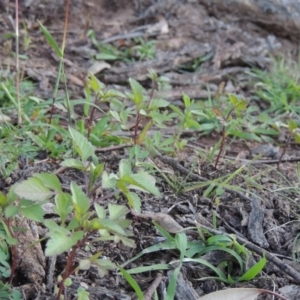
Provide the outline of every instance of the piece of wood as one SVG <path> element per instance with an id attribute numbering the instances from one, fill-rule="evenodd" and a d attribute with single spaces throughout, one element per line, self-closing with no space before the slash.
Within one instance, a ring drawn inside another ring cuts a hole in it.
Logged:
<path id="1" fill-rule="evenodd" d="M 295 40 L 300 40 L 300 6 L 298 0 L 259 0 L 261 1 L 253 0 L 199 0 L 199 2 L 205 6 L 209 13 L 215 16 L 219 19 L 224 19 L 236 21 L 256 23 L 277 35 L 288 37 Z"/>

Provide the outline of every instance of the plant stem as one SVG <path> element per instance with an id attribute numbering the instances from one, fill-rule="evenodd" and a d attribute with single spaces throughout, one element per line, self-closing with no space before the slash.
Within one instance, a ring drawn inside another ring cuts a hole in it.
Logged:
<path id="1" fill-rule="evenodd" d="M 20 96 L 20 87 L 19 68 L 19 4 L 18 0 L 16 0 L 15 3 L 15 19 L 16 17 L 15 24 L 15 29 L 16 49 L 15 57 L 16 61 L 16 90 L 17 104 L 18 124 L 19 125 L 21 125 L 22 121 L 21 109 Z"/>

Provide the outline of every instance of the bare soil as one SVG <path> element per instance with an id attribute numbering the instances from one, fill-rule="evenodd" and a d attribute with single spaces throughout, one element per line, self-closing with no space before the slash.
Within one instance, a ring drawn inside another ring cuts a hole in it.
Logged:
<path id="1" fill-rule="evenodd" d="M 109 68 L 95 72 L 101 81 L 115 89 L 128 90 L 128 78 L 132 77 L 142 82 L 147 89 L 151 87 L 146 75 L 150 67 L 159 74 L 169 77 L 172 88 L 164 97 L 180 105 L 183 91 L 199 101 L 208 97 L 208 87 L 213 97 L 217 92 L 222 82 L 225 91 L 248 97 L 252 94 L 247 71 L 253 66 L 267 69 L 271 63 L 269 55 L 279 52 L 296 58 L 299 44 L 289 38 L 284 38 L 253 22 L 228 19 L 218 19 L 197 1 L 161 1 L 150 7 L 146 1 L 126 1 L 90 0 L 83 3 L 75 1 L 70 10 L 65 60 L 67 83 L 72 99 L 82 98 L 85 77 L 90 69 L 98 67 L 93 57 L 97 52 L 87 35 L 88 30 L 93 30 L 98 41 L 109 40 L 116 48 L 127 47 L 132 43 L 130 37 L 134 33 L 143 38 L 156 40 L 156 56 L 154 60 L 130 63 L 110 62 Z M 282 265 L 282 269 L 269 259 L 263 274 L 256 279 L 245 283 L 239 283 L 233 286 L 263 288 L 277 291 L 284 287 L 296 285 L 296 293 L 285 296 L 296 300 L 300 279 L 300 264 L 292 259 L 293 242 L 298 232 L 299 196 L 287 190 L 277 191 L 280 186 L 298 186 L 299 182 L 296 173 L 296 162 L 300 155 L 298 146 L 293 144 L 289 147 L 287 159 L 278 165 L 278 157 L 283 150 L 278 140 L 277 157 L 261 157 L 259 162 L 251 163 L 251 151 L 261 151 L 258 144 L 228 140 L 225 154 L 217 168 L 199 155 L 197 151 L 207 152 L 220 138 L 219 132 L 202 138 L 196 133 L 185 132 L 189 142 L 187 149 L 177 154 L 177 158 L 154 157 L 154 161 L 163 170 L 167 170 L 179 178 L 179 186 L 192 186 L 189 192 L 177 194 L 157 175 L 158 185 L 163 197 L 159 199 L 143 194 L 143 211 L 169 214 L 183 227 L 193 226 L 195 221 L 213 230 L 213 213 L 217 214 L 217 230 L 235 234 L 275 256 Z M 21 40 L 25 37 L 30 39 L 29 47 L 25 49 L 22 42 L 20 52 L 27 58 L 20 61 L 24 77 L 29 78 L 36 84 L 35 95 L 50 100 L 57 73 L 58 61 L 52 49 L 47 45 L 36 20 L 41 20 L 58 42 L 62 41 L 64 21 L 64 1 L 51 2 L 33 1 L 21 2 L 20 12 Z M 14 283 L 22 292 L 25 299 L 54 299 L 53 287 L 65 264 L 66 255 L 61 255 L 54 260 L 43 257 L 43 244 L 29 250 L 31 254 L 19 262 Z M 123 278 L 112 272 L 103 278 L 99 277 L 95 269 L 72 275 L 73 285 L 66 289 L 66 299 L 74 299 L 77 287 L 81 285 L 89 290 L 91 299 L 135 299 L 135 294 Z M 137 245 L 136 249 L 129 249 L 120 244 L 109 244 L 101 243 L 84 248 L 78 255 L 78 260 L 100 251 L 115 263 L 123 263 L 156 241 L 158 234 L 149 220 L 129 215 L 133 222 L 132 227 Z M 195 299 L 209 293 L 223 288 L 227 285 L 214 280 L 197 281 L 200 278 L 213 275 L 205 268 L 186 264 L 182 269 L 176 299 Z M 244 169 L 230 181 L 231 185 L 240 187 L 248 191 L 244 193 L 228 189 L 219 197 L 207 197 L 203 194 L 207 188 L 192 188 L 194 183 L 217 179 L 233 173 L 243 165 Z M 20 180 L 27 178 L 35 172 L 56 172 L 59 168 L 59 162 L 50 159 L 34 167 L 30 164 L 18 169 L 12 174 L 10 182 L 1 182 L 2 190 L 7 191 L 11 185 Z M 5 0 L 0 5 L 0 36 L 13 31 L 14 1 Z M 14 40 L 3 40 L 0 44 L 0 56 L 1 68 L 15 72 L 15 63 L 13 58 Z M 127 148 L 119 150 L 107 151 L 98 155 L 110 170 L 116 170 L 120 159 L 128 156 Z M 130 266 L 149 265 L 163 261 L 169 262 L 176 258 L 176 253 L 163 252 L 147 255 Z M 83 173 L 65 170 L 58 175 L 66 189 L 72 180 L 81 185 L 85 183 Z M 28 235 L 22 242 L 45 236 L 45 229 L 33 224 L 28 224 L 23 220 L 22 226 L 27 227 Z M 153 272 L 134 276 L 145 292 L 160 273 Z M 103 191 L 92 200 L 106 206 L 108 202 L 126 203 L 125 199 L 108 199 Z M 171 271 L 163 272 L 158 290 L 159 299 L 162 299 Z M 208 57 L 196 72 L 185 71 L 198 57 Z M 216 264 L 224 259 L 224 253 L 206 255 L 206 259 Z M 260 253 L 252 249 L 254 260 L 258 260 Z M 184 286 L 188 287 L 185 295 L 179 294 Z M 27 251 L 24 245 L 19 254 Z M 258 299 L 271 299 L 269 295 Z M 56 218 L 50 213 L 45 217 Z M 169 127 L 170 133 L 177 128 Z M 63 95 L 63 85 L 59 91 Z"/>

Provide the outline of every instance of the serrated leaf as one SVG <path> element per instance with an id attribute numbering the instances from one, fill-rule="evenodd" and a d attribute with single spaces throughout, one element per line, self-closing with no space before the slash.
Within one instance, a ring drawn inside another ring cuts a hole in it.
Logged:
<path id="1" fill-rule="evenodd" d="M 55 196 L 55 202 L 56 206 L 53 209 L 55 213 L 57 213 L 60 217 L 62 224 L 64 224 L 68 215 L 72 212 L 73 209 L 72 204 L 72 199 L 70 194 L 65 193 L 61 193 Z"/>
<path id="2" fill-rule="evenodd" d="M 103 172 L 104 168 L 104 163 L 102 163 L 98 164 L 95 168 L 94 166 L 92 169 L 90 165 L 90 169 L 91 183 L 92 181 L 93 185 L 100 176 Z"/>
<path id="3" fill-rule="evenodd" d="M 120 177 L 123 177 L 124 175 L 128 175 L 132 173 L 131 164 L 129 160 L 127 159 L 121 159 L 120 163 L 119 164 L 119 169 Z"/>
<path id="4" fill-rule="evenodd" d="M 38 178 L 42 181 L 45 186 L 53 190 L 60 192 L 61 190 L 61 185 L 59 180 L 57 176 L 53 174 L 48 173 L 44 173 L 36 174 L 36 173 L 32 176 Z"/>
<path id="5" fill-rule="evenodd" d="M 71 189 L 72 197 L 72 201 L 74 204 L 75 209 L 81 216 L 88 211 L 88 210 L 90 206 L 90 201 L 89 199 L 82 190 L 75 182 L 71 182 L 70 189 Z"/>
<path id="6" fill-rule="evenodd" d="M 125 231 L 114 221 L 107 219 L 99 219 L 98 222 L 103 228 L 109 231 L 115 232 L 121 235 L 126 235 Z"/>
<path id="7" fill-rule="evenodd" d="M 116 269 L 116 265 L 112 262 L 110 260 L 102 259 L 99 259 L 92 261 L 92 265 L 96 266 L 96 267 L 98 271 L 98 275 L 99 273 L 100 278 L 102 278 L 107 274 L 109 270 L 114 270 Z"/>
<path id="8" fill-rule="evenodd" d="M 109 217 L 111 220 L 118 219 L 121 217 L 127 216 L 126 215 L 129 211 L 127 207 L 123 205 L 111 204 L 110 202 L 108 206 L 109 213 Z"/>
<path id="9" fill-rule="evenodd" d="M 161 108 L 168 107 L 170 104 L 170 102 L 164 99 L 153 99 L 150 104 L 149 107 L 151 109 L 157 108 Z"/>
<path id="10" fill-rule="evenodd" d="M 141 172 L 137 174 L 126 175 L 119 180 L 126 182 L 130 184 L 135 188 L 140 188 L 145 191 L 147 191 L 151 193 L 156 196 L 160 196 L 160 192 L 159 191 L 155 185 L 156 181 L 154 177 L 145 172 Z"/>
<path id="11" fill-rule="evenodd" d="M 14 216 L 18 213 L 19 209 L 19 208 L 13 205 L 10 205 L 6 207 L 4 211 L 5 216 L 6 218 L 10 218 Z"/>
<path id="12" fill-rule="evenodd" d="M 115 188 L 116 186 L 118 177 L 114 174 L 108 174 L 105 170 L 102 175 L 102 188 L 107 189 L 111 188 Z"/>
<path id="13" fill-rule="evenodd" d="M 144 90 L 141 84 L 136 81 L 135 79 L 131 78 L 130 77 L 129 81 L 133 95 L 133 100 L 136 106 L 139 106 L 144 100 L 144 96 L 143 94 Z"/>
<path id="14" fill-rule="evenodd" d="M 98 79 L 94 74 L 90 73 L 89 72 L 88 80 L 88 84 L 95 93 L 96 93 L 105 88 L 105 85 L 100 81 Z"/>
<path id="15" fill-rule="evenodd" d="M 120 241 L 122 242 L 124 246 L 132 248 L 135 248 L 136 246 L 135 241 L 127 237 L 121 236 L 119 236 Z"/>
<path id="16" fill-rule="evenodd" d="M 27 218 L 34 221 L 39 222 L 41 222 L 45 219 L 43 217 L 45 213 L 41 206 L 39 204 L 35 204 L 30 206 L 20 208 L 20 212 Z"/>
<path id="17" fill-rule="evenodd" d="M 60 165 L 65 167 L 74 168 L 81 170 L 85 170 L 86 168 L 84 164 L 79 160 L 78 159 L 74 159 L 70 158 L 71 159 L 66 159 L 60 163 Z"/>
<path id="18" fill-rule="evenodd" d="M 188 119 L 185 124 L 186 128 L 190 128 L 194 129 L 199 130 L 201 129 L 201 125 L 196 121 L 192 119 Z"/>
<path id="19" fill-rule="evenodd" d="M 32 177 L 22 182 L 15 187 L 14 191 L 19 197 L 28 199 L 34 201 L 44 201 L 50 198 L 53 194 L 53 192 L 48 189 L 43 183 L 40 179 Z"/>
<path id="20" fill-rule="evenodd" d="M 107 90 L 106 95 L 109 98 L 116 98 L 116 97 L 120 98 L 124 98 L 127 96 L 123 95 L 125 94 L 117 90 L 108 89 L 110 90 Z"/>
<path id="21" fill-rule="evenodd" d="M 132 192 L 126 192 L 125 195 L 128 201 L 128 205 L 136 211 L 140 213 L 141 211 L 141 200 L 139 196 L 136 193 Z"/>
<path id="22" fill-rule="evenodd" d="M 71 249 L 78 241 L 82 239 L 84 235 L 84 231 L 78 231 L 68 236 L 59 232 L 52 232 L 50 236 L 50 239 L 47 241 L 45 253 L 46 256 L 52 256 L 61 254 Z"/>
<path id="23" fill-rule="evenodd" d="M 59 233 L 65 235 L 69 235 L 71 233 L 70 230 L 67 229 L 63 227 L 58 225 L 57 223 L 52 220 L 46 220 L 45 219 L 44 224 L 49 230 L 49 234 L 48 234 L 50 237 L 50 233 L 54 232 L 55 233 Z"/>
<path id="24" fill-rule="evenodd" d="M 185 107 L 186 108 L 187 108 L 191 105 L 191 101 L 189 96 L 187 94 L 183 93 L 183 99 Z"/>
<path id="25" fill-rule="evenodd" d="M 89 259 L 83 259 L 79 261 L 79 269 L 82 270 L 89 270 L 91 265 L 91 263 Z"/>
<path id="26" fill-rule="evenodd" d="M 97 215 L 99 217 L 97 218 L 104 219 L 106 217 L 106 213 L 105 209 L 101 206 L 99 204 L 95 203 L 94 207 Z"/>
<path id="27" fill-rule="evenodd" d="M 85 136 L 84 136 L 79 132 L 73 128 L 71 127 L 69 127 L 69 131 L 73 140 L 74 145 L 76 150 L 83 161 L 86 162 L 88 158 L 92 156 L 94 153 L 95 149 L 93 145 L 89 142 Z"/>

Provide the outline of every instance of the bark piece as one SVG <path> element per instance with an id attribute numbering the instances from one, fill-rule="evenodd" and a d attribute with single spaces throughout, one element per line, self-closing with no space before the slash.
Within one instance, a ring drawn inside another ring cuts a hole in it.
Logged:
<path id="1" fill-rule="evenodd" d="M 18 264 L 17 269 L 18 275 L 22 274 L 29 282 L 35 284 L 38 289 L 43 282 L 45 275 L 45 266 L 46 266 L 44 253 L 43 252 L 40 243 L 37 242 L 39 238 L 36 228 L 35 222 L 31 221 L 28 221 L 24 218 L 17 218 L 14 220 L 14 224 L 20 231 L 17 236 L 18 240 L 17 252 L 18 256 Z"/>
<path id="2" fill-rule="evenodd" d="M 271 31 L 277 35 L 288 36 L 299 41 L 300 35 L 300 6 L 298 0 L 246 0 L 248 1 L 242 0 L 199 0 L 199 2 L 205 6 L 211 14 L 215 15 L 218 18 L 223 18 L 230 19 L 229 15 L 234 16 L 233 20 L 242 22 L 249 21 L 257 24 Z"/>
<path id="3" fill-rule="evenodd" d="M 264 235 L 262 226 L 264 218 L 264 209 L 260 203 L 260 202 L 257 197 L 251 197 L 251 202 L 250 204 L 252 209 L 249 215 L 248 228 L 248 232 L 252 241 L 260 246 L 261 247 L 266 248 L 270 247 Z"/>

